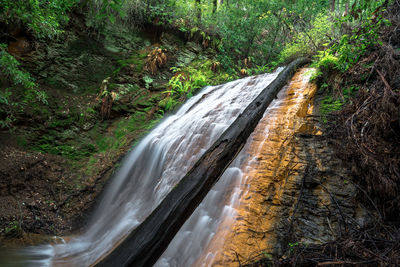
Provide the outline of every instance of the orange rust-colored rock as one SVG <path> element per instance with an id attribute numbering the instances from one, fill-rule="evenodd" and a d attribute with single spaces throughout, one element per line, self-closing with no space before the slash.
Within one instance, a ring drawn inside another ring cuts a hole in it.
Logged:
<path id="1" fill-rule="evenodd" d="M 309 69 L 304 68 L 295 75 L 284 94 L 283 99 L 278 101 L 277 103 L 260 122 L 253 135 L 251 143 L 246 153 L 253 156 L 243 163 L 241 170 L 245 170 L 241 186 L 242 192 L 239 204 L 236 208 L 236 218 L 227 218 L 221 224 L 216 234 L 203 255 L 197 262 L 196 266 L 238 266 L 238 261 L 244 262 L 249 259 L 257 259 L 272 251 L 276 242 L 275 225 L 280 219 L 280 207 L 285 184 L 289 175 L 297 172 L 304 167 L 295 153 L 296 148 L 290 144 L 296 132 L 301 132 L 309 129 L 304 120 L 307 115 L 312 113 L 313 107 L 313 98 L 316 91 L 316 86 L 309 82 L 310 75 L 306 75 Z M 265 205 L 266 201 L 270 205 Z"/>

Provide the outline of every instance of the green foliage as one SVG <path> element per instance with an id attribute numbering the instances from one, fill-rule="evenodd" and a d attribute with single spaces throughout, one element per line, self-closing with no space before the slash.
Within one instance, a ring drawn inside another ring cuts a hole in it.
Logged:
<path id="1" fill-rule="evenodd" d="M 322 48 L 328 44 L 330 37 L 332 33 L 333 24 L 330 19 L 329 15 L 323 14 L 319 14 L 311 24 L 310 29 L 305 31 L 299 32 L 294 36 L 293 41 L 287 44 L 280 54 L 279 62 L 286 62 L 300 56 L 309 56 L 315 53 Z"/>
<path id="2" fill-rule="evenodd" d="M 210 60 L 197 60 L 199 61 L 194 61 L 191 65 L 184 68 L 172 68 L 172 71 L 179 73 L 170 79 L 168 85 L 170 90 L 167 90 L 163 93 L 169 93 L 173 97 L 191 97 L 195 91 L 208 85 L 213 85 L 218 84 L 235 79 L 237 76 L 228 74 L 224 72 L 214 73 L 211 69 L 213 62 Z"/>
<path id="3" fill-rule="evenodd" d="M 33 147 L 33 149 L 39 151 L 43 153 L 47 153 L 56 155 L 60 155 L 73 160 L 79 160 L 85 157 L 92 155 L 96 150 L 95 146 L 92 144 L 72 145 L 74 144 L 57 144 L 52 140 L 47 139 L 52 137 L 47 135 L 47 137 L 43 137 L 42 141 L 43 143 Z M 46 140 L 49 143 L 45 143 Z"/>
<path id="4" fill-rule="evenodd" d="M 61 25 L 66 23 L 69 19 L 68 13 L 80 0 L 54 0 L 50 1 L 28 0 L 2 0 L 0 3 L 0 22 L 10 26 L 15 25 L 21 25 L 25 27 L 34 34 L 37 38 L 50 38 L 62 32 Z"/>
<path id="5" fill-rule="evenodd" d="M 152 84 L 154 80 L 150 77 L 147 75 L 146 74 L 143 78 L 143 80 L 145 83 L 146 90 L 147 89 L 149 89 L 151 84 Z"/>
<path id="6" fill-rule="evenodd" d="M 87 20 L 88 27 L 92 27 L 100 31 L 104 30 L 108 23 L 115 24 L 118 19 L 124 19 L 127 15 L 126 11 L 124 8 L 124 3 L 137 2 L 135 1 L 113 0 L 86 0 Z"/>
<path id="7" fill-rule="evenodd" d="M 24 71 L 20 70 L 20 65 L 18 61 L 11 55 L 6 51 L 8 45 L 4 44 L 0 44 L 0 62 L 1 74 L 6 76 L 8 78 L 16 85 L 21 85 L 27 89 L 31 89 L 35 87 L 35 84 L 29 73 Z"/>
<path id="8" fill-rule="evenodd" d="M 29 106 L 37 107 L 42 104 L 47 105 L 48 103 L 47 98 L 48 98 L 46 93 L 37 89 L 33 79 L 28 72 L 22 70 L 18 61 L 6 51 L 6 44 L 0 44 L 0 66 L 1 70 L 0 77 L 2 76 L 10 82 L 11 87 L 0 90 L 0 128 L 11 128 L 13 123 L 16 119 L 16 113 L 22 111 Z M 12 98 L 13 93 L 12 88 L 21 87 L 25 89 L 23 96 L 17 100 Z"/>
<path id="9" fill-rule="evenodd" d="M 333 112 L 340 110 L 344 104 L 348 101 L 349 101 L 351 96 L 354 96 L 355 92 L 358 91 L 358 87 L 354 86 L 355 85 L 351 85 L 343 88 L 340 96 L 333 97 L 332 94 L 328 93 L 328 94 L 324 96 L 320 103 L 320 112 L 322 119 L 323 122 L 326 123 L 328 122 L 327 115 Z M 325 83 L 320 86 L 322 90 L 328 88 L 328 85 Z"/>
<path id="10" fill-rule="evenodd" d="M 317 64 L 317 67 L 327 69 L 338 69 L 339 67 L 339 59 L 335 56 L 329 53 L 323 53 L 323 54 L 320 58 Z"/>
<path id="11" fill-rule="evenodd" d="M 336 29 L 339 29 L 352 26 L 351 32 L 343 34 L 335 39 L 330 46 L 323 50 L 320 50 L 316 56 L 316 66 L 325 69 L 333 68 L 342 72 L 346 71 L 359 61 L 360 58 L 371 48 L 376 45 L 381 45 L 382 43 L 379 39 L 379 30 L 383 25 L 387 25 L 389 22 L 382 17 L 375 9 L 383 1 L 377 1 L 372 9 L 369 5 L 365 6 L 368 1 L 361 1 L 361 3 L 368 10 L 374 11 L 375 15 L 370 15 L 362 19 L 359 13 L 364 14 L 369 14 L 368 12 L 359 10 L 357 11 L 352 11 L 352 15 L 349 15 L 339 18 L 334 25 Z"/>
<path id="12" fill-rule="evenodd" d="M 113 123 L 113 130 L 110 134 L 98 136 L 96 139 L 96 147 L 98 152 L 106 152 L 112 150 L 116 151 L 120 149 L 125 146 L 129 145 L 128 141 L 130 141 L 129 134 L 133 132 L 147 132 L 148 128 L 154 126 L 154 124 L 158 122 L 159 118 L 156 118 L 155 121 L 149 121 L 147 118 L 146 113 L 142 112 L 136 112 L 127 118 L 123 118 Z"/>
<path id="13" fill-rule="evenodd" d="M 1 229 L 2 231 L 0 232 L 4 232 L 6 235 L 13 236 L 18 236 L 22 233 L 22 229 L 21 224 L 19 221 L 10 221 L 7 226 L 3 229 Z"/>
<path id="14" fill-rule="evenodd" d="M 358 4 L 364 5 L 365 10 L 358 9 L 352 10 L 351 14 L 338 18 L 334 25 L 338 29 L 346 29 L 346 33 L 336 37 L 325 49 L 322 49 L 315 54 L 313 66 L 317 68 L 317 73 L 311 78 L 317 80 L 321 89 L 332 89 L 330 90 L 324 90 L 327 94 L 321 102 L 320 107 L 320 112 L 322 116 L 322 121 L 326 123 L 328 114 L 341 109 L 342 107 L 359 88 L 352 85 L 346 86 L 336 85 L 332 85 L 330 78 L 336 75 L 347 72 L 351 67 L 358 63 L 359 59 L 363 56 L 375 46 L 383 44 L 379 39 L 379 31 L 382 25 L 387 25 L 387 21 L 383 19 L 379 12 L 380 6 L 383 2 L 377 1 L 374 5 L 366 6 L 367 1 L 362 1 Z"/>
<path id="15" fill-rule="evenodd" d="M 339 99 L 335 99 L 331 96 L 325 96 L 323 100 L 320 103 L 320 112 L 322 119 L 323 122 L 326 123 L 328 122 L 327 115 L 332 112 L 340 110 L 344 102 Z"/>
<path id="16" fill-rule="evenodd" d="M 4 91 L 0 91 L 0 114 L 2 115 L 0 118 L 0 129 L 3 128 L 9 128 L 9 130 L 12 126 L 12 124 L 15 120 L 14 113 L 13 115 L 13 110 L 17 105 L 10 100 L 10 98 L 12 94 L 7 87 Z"/>
<path id="17" fill-rule="evenodd" d="M 312 66 L 316 68 L 318 70 L 311 76 L 310 80 L 312 81 L 316 80 L 321 82 L 319 83 L 323 83 L 331 73 L 339 70 L 340 69 L 339 64 L 339 58 L 325 51 L 318 51 L 318 55 L 315 57 L 320 59 L 316 61 L 315 61 Z"/>
<path id="18" fill-rule="evenodd" d="M 182 96 L 187 95 L 185 94 L 190 93 L 192 80 L 191 79 L 191 78 L 188 79 L 181 74 L 176 75 L 178 76 L 174 76 L 169 80 L 168 84 L 170 88 L 170 90 L 165 91 L 165 93 L 169 93 L 173 96 L 175 94 Z"/>
<path id="19" fill-rule="evenodd" d="M 360 28 L 354 29 L 351 35 L 344 34 L 341 39 L 339 43 L 333 45 L 331 49 L 328 52 L 332 53 L 335 52 L 339 55 L 339 64 L 341 71 L 346 71 L 356 63 L 358 62 L 359 58 L 365 54 L 367 50 L 376 45 L 381 45 L 382 43 L 379 39 L 379 30 L 382 24 L 387 22 L 381 18 L 383 17 L 379 17 L 376 19 L 369 19 L 363 22 Z"/>
<path id="20" fill-rule="evenodd" d="M 166 111 L 172 110 L 179 102 L 172 97 L 166 97 L 166 98 L 160 101 L 159 103 L 159 107 Z"/>

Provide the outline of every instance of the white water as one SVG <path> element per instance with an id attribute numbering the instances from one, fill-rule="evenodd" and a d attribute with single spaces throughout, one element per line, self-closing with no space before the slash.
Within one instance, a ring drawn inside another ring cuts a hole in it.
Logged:
<path id="1" fill-rule="evenodd" d="M 147 217 L 201 156 L 259 93 L 274 80 L 281 70 L 280 68 L 276 73 L 249 77 L 218 86 L 208 87 L 185 103 L 176 114 L 168 117 L 164 120 L 143 139 L 126 157 L 121 168 L 113 178 L 86 229 L 68 241 L 60 244 L 31 247 L 24 249 L 21 253 L 21 263 L 30 266 L 87 266 L 93 264 L 113 248 L 121 239 L 127 235 L 141 222 Z M 194 236 L 191 245 L 185 243 L 185 247 L 200 247 L 207 242 L 210 237 L 206 237 L 202 236 Z M 222 200 L 226 194 L 223 184 L 219 190 L 214 190 L 209 194 L 214 194 Z M 197 223 L 200 227 L 213 217 L 199 214 Z M 239 176 L 240 172 L 234 168 L 227 171 Z M 224 213 L 231 212 L 228 207 Z M 164 262 L 168 259 L 163 258 L 160 262 Z M 184 254 L 183 250 L 178 254 Z M 180 266 L 189 266 L 185 264 Z"/>
<path id="2" fill-rule="evenodd" d="M 286 132 L 290 132 L 295 129 L 289 128 L 289 121 L 294 119 L 292 113 L 297 110 L 306 97 L 305 85 L 308 81 L 311 74 L 301 76 L 302 84 L 298 91 L 294 91 L 293 95 L 292 106 L 288 105 L 288 86 L 281 90 L 276 99 L 274 99 L 265 112 L 262 121 L 267 121 L 258 124 L 255 130 L 248 139 L 244 147 L 236 158 L 230 165 L 218 181 L 209 192 L 202 202 L 178 232 L 154 267 L 171 267 L 196 266 L 212 266 L 216 255 L 216 251 L 208 250 L 208 246 L 213 239 L 214 244 L 213 249 L 223 249 L 223 245 L 227 241 L 219 235 L 216 241 L 213 237 L 219 232 L 229 232 L 233 230 L 232 224 L 237 216 L 237 207 L 240 205 L 242 197 L 247 195 L 250 186 L 249 179 L 249 174 L 258 164 L 260 152 L 264 144 L 270 142 L 270 131 L 277 131 L 273 128 L 281 128 L 286 130 Z M 285 115 L 276 111 L 283 106 L 290 106 L 292 110 L 287 110 Z M 256 133 L 263 139 L 255 148 L 253 144 L 257 138 Z M 272 146 L 270 151 L 274 151 Z"/>
<path id="3" fill-rule="evenodd" d="M 248 140 L 245 146 L 236 158 L 226 170 L 219 180 L 213 187 L 202 202 L 182 227 L 171 242 L 166 250 L 155 265 L 155 267 L 173 267 L 192 266 L 204 252 L 207 246 L 214 236 L 223 219 L 234 218 L 236 214 L 235 206 L 237 206 L 243 193 L 240 186 L 244 181 L 243 172 L 246 167 L 242 164 L 249 161 L 252 156 L 248 150 L 253 135 L 251 135 Z M 277 99 L 272 102 L 264 114 L 264 116 L 281 103 L 281 96 L 285 92 L 280 92 Z M 215 256 L 212 253 L 206 256 L 208 261 Z"/>

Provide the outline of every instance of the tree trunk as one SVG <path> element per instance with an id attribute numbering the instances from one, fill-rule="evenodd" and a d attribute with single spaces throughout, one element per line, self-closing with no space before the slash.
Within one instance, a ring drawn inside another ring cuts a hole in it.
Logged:
<path id="1" fill-rule="evenodd" d="M 196 15 L 199 23 L 201 20 L 202 13 L 201 10 L 201 0 L 197 0 L 195 1 L 196 5 L 197 15 Z"/>
<path id="2" fill-rule="evenodd" d="M 218 0 L 213 0 L 213 9 L 212 13 L 215 14 L 217 10 L 218 4 Z"/>
<path id="3" fill-rule="evenodd" d="M 331 0 L 331 12 L 335 12 L 335 0 Z"/>
<path id="4" fill-rule="evenodd" d="M 259 95 L 239 116 L 233 123 L 212 146 L 196 163 L 180 182 L 165 198 L 154 211 L 109 254 L 95 266 L 152 266 L 162 254 L 181 227 L 193 212 L 239 152 L 263 115 L 266 109 L 281 89 L 293 75 L 297 68 L 309 62 L 308 58 L 300 58 L 288 65 L 269 86 L 264 89 Z"/>

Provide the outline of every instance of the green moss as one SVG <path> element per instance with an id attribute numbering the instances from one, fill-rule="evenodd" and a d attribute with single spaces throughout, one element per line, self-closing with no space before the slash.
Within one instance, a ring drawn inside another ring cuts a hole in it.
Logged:
<path id="1" fill-rule="evenodd" d="M 66 158 L 73 160 L 80 160 L 91 155 L 96 152 L 96 147 L 92 144 L 83 144 L 79 145 L 74 142 L 71 143 L 61 144 L 58 142 L 53 142 L 48 140 L 47 144 L 44 140 L 41 140 L 41 143 L 34 145 L 32 149 L 43 153 L 47 153 L 56 155 L 60 155 Z"/>
<path id="2" fill-rule="evenodd" d="M 147 53 L 141 52 L 135 52 L 130 58 L 126 59 L 119 60 L 117 61 L 118 65 L 116 69 L 114 70 L 112 74 L 114 77 L 118 75 L 123 68 L 127 67 L 132 65 L 135 71 L 136 72 L 140 73 L 143 69 L 145 62 L 145 58 L 147 57 Z"/>
<path id="3" fill-rule="evenodd" d="M 335 99 L 331 96 L 325 96 L 322 100 L 320 104 L 320 112 L 322 119 L 323 122 L 326 123 L 328 122 L 327 115 L 332 112 L 340 110 L 344 102 L 338 99 Z"/>

